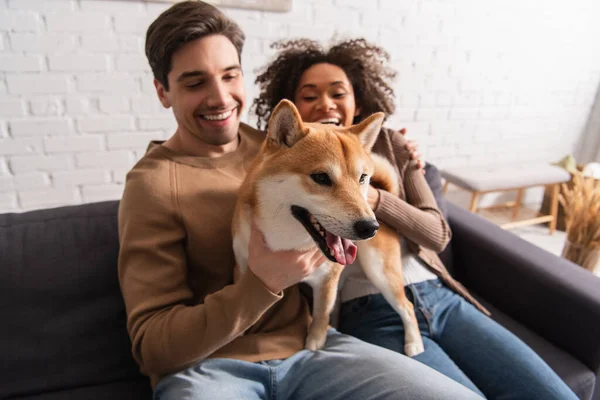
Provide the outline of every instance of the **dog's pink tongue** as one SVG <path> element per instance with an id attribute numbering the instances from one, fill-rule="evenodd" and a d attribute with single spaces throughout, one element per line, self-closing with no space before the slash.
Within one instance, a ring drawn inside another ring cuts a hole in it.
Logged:
<path id="1" fill-rule="evenodd" d="M 345 265 L 353 263 L 356 257 L 357 252 L 357 248 L 355 244 L 351 241 L 347 239 L 334 235 L 326 231 L 326 241 L 329 249 L 333 250 L 336 261 L 341 265 Z"/>

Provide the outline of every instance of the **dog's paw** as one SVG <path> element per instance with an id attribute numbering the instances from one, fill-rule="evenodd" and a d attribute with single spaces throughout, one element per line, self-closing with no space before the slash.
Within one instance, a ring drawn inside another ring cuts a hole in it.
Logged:
<path id="1" fill-rule="evenodd" d="M 312 351 L 316 351 L 321 349 L 324 347 L 326 339 L 326 334 L 324 335 L 309 334 L 305 344 L 305 349 Z"/>
<path id="2" fill-rule="evenodd" d="M 410 357 L 413 357 L 423 352 L 424 352 L 424 346 L 422 341 L 418 342 L 417 342 L 406 344 L 404 345 L 405 354 Z"/>

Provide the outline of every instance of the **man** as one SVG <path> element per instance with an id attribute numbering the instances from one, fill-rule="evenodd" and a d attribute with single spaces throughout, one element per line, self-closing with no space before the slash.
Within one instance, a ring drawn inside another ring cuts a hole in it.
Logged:
<path id="1" fill-rule="evenodd" d="M 150 376 L 156 399 L 265 399 L 269 397 L 309 399 L 478 398 L 475 394 L 423 365 L 384 349 L 369 345 L 331 330 L 325 348 L 315 353 L 303 349 L 310 318 L 307 305 L 296 284 L 323 262 L 324 257 L 317 248 L 306 253 L 269 251 L 259 231 L 253 230 L 250 246 L 249 271 L 233 284 L 234 258 L 232 249 L 231 221 L 238 188 L 265 135 L 239 122 L 246 99 L 240 62 L 244 36 L 236 24 L 212 6 L 199 1 L 189 1 L 174 5 L 157 18 L 147 30 L 146 54 L 154 74 L 156 91 L 163 106 L 173 110 L 178 126 L 172 137 L 164 143 L 151 143 L 147 153 L 129 173 L 119 213 L 120 254 L 119 259 L 119 279 L 128 314 L 128 325 L 134 356 L 144 373 Z"/>

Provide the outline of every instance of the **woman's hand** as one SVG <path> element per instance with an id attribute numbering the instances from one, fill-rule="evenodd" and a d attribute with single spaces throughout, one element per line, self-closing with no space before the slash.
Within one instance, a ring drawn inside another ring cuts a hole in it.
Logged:
<path id="1" fill-rule="evenodd" d="M 425 174 L 425 163 L 420 157 L 422 156 L 418 150 L 418 145 L 414 141 L 408 140 L 407 141 L 404 148 L 409 151 L 411 160 L 416 160 L 417 167 Z M 375 211 L 379 203 L 380 195 L 379 191 L 373 187 L 369 186 L 367 197 L 367 201 L 372 210 Z M 399 132 L 404 136 L 407 132 L 406 128 L 402 128 Z"/>
<path id="2" fill-rule="evenodd" d="M 425 162 L 421 159 L 421 155 L 419 151 L 418 150 L 418 146 L 415 142 L 411 140 L 407 140 L 407 142 L 405 146 L 406 150 L 410 152 L 410 155 L 412 160 L 416 160 L 417 164 L 417 167 L 422 170 L 423 174 L 425 174 Z M 402 128 L 399 132 L 403 135 L 406 135 L 406 128 Z"/>
<path id="3" fill-rule="evenodd" d="M 270 291 L 276 294 L 300 281 L 311 274 L 315 269 L 327 260 L 317 246 L 307 251 L 272 251 L 266 244 L 262 233 L 253 221 L 251 231 L 249 246 L 248 266 Z"/>
<path id="4" fill-rule="evenodd" d="M 378 190 L 373 187 L 373 186 L 369 185 L 367 196 L 367 201 L 372 210 L 375 211 L 378 205 L 379 201 L 380 194 Z"/>

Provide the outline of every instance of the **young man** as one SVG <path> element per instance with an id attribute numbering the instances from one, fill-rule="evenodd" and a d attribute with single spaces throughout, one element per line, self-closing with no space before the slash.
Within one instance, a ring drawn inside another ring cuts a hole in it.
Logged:
<path id="1" fill-rule="evenodd" d="M 324 259 L 318 248 L 305 253 L 269 251 L 259 231 L 253 231 L 249 259 L 250 271 L 233 284 L 234 260 L 230 225 L 238 188 L 265 135 L 239 122 L 246 98 L 239 59 L 245 37 L 237 25 L 212 6 L 198 1 L 190 1 L 173 5 L 153 22 L 147 32 L 146 53 L 155 78 L 156 93 L 164 107 L 173 109 L 178 126 L 172 137 L 164 143 L 151 143 L 146 154 L 129 173 L 119 213 L 120 244 L 119 277 L 128 315 L 128 326 L 135 358 L 144 373 L 151 377 L 156 399 L 264 399 L 268 397 L 308 399 L 454 399 L 479 398 L 475 394 L 438 373 L 408 358 L 330 330 L 325 349 L 314 353 L 303 349 L 310 317 L 307 305 L 296 284 L 315 269 Z"/>

